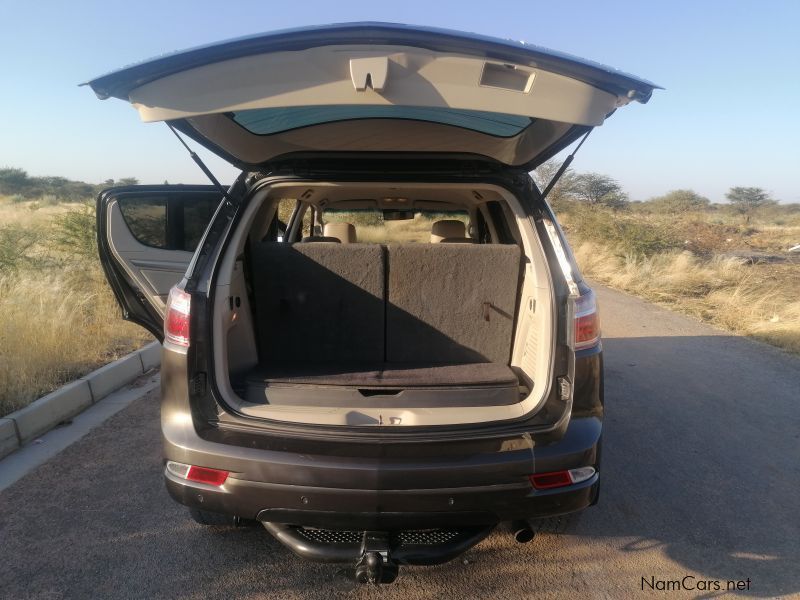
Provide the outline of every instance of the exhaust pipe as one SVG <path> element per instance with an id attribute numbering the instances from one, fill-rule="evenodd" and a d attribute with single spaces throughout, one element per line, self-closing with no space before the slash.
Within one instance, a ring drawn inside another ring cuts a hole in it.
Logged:
<path id="1" fill-rule="evenodd" d="M 512 523 L 513 536 L 516 542 L 521 543 L 527 543 L 533 540 L 535 532 L 527 521 L 516 521 Z"/>

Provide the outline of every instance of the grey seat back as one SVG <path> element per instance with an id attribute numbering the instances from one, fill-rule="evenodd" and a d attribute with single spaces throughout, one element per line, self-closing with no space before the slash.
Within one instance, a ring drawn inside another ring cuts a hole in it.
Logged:
<path id="1" fill-rule="evenodd" d="M 521 264 L 520 250 L 516 245 L 419 244 L 388 245 L 388 269 L 386 322 L 387 362 L 493 362 L 506 363 L 510 360 L 513 326 Z"/>
<path id="2" fill-rule="evenodd" d="M 323 362 L 348 361 L 382 361 L 384 353 L 385 273 L 383 248 L 376 244 L 345 244 L 323 243 L 289 244 L 265 241 L 252 247 L 251 266 L 260 356 L 262 360 Z"/>

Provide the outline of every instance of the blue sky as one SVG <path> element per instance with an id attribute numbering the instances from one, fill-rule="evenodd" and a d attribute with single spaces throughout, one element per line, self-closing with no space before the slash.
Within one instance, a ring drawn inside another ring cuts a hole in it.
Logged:
<path id="1" fill-rule="evenodd" d="M 458 2 L 405 0 L 401 2 L 289 1 L 275 2 L 135 1 L 31 2 L 0 0 L 0 20 L 4 25 L 0 43 L 0 166 L 19 166 L 34 175 L 59 175 L 89 181 L 135 176 L 143 182 L 204 182 L 204 178 L 163 124 L 142 124 L 132 107 L 118 100 L 99 101 L 82 82 L 113 69 L 167 52 L 237 36 L 289 27 L 347 21 L 377 20 L 438 26 L 521 40 L 606 63 L 664 85 L 647 105 L 635 104 L 619 111 L 592 135 L 573 165 L 579 170 L 604 172 L 618 179 L 634 199 L 644 199 L 677 188 L 692 188 L 718 202 L 731 185 L 761 186 L 785 202 L 800 202 L 800 78 L 797 64 L 800 60 L 800 4 L 797 0 L 748 2 L 699 0 L 683 1 Z M 208 163 L 223 179 L 230 180 L 235 171 L 220 160 L 209 156 Z"/>

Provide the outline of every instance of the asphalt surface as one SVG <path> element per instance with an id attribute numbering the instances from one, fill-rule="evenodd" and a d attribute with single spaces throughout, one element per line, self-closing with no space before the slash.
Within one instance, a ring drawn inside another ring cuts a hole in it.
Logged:
<path id="1" fill-rule="evenodd" d="M 161 481 L 157 392 L 139 400 L 0 494 L 0 598 L 145 598 L 309 598 L 354 597 L 416 598 L 625 597 L 646 594 L 661 597 L 715 596 L 725 591 L 728 580 L 750 580 L 749 589 L 733 593 L 759 597 L 800 594 L 800 361 L 767 346 L 737 338 L 624 295 L 598 287 L 605 337 L 607 410 L 600 504 L 567 521 L 553 521 L 528 545 L 517 545 L 506 530 L 497 532 L 456 561 L 437 567 L 404 569 L 396 583 L 380 589 L 355 587 L 335 566 L 313 564 L 297 559 L 261 529 L 209 529 L 193 524 L 183 508 L 170 500 Z M 719 581 L 722 589 L 674 591 L 675 580 L 696 588 L 701 581 Z M 674 592 L 653 591 L 641 578 Z"/>

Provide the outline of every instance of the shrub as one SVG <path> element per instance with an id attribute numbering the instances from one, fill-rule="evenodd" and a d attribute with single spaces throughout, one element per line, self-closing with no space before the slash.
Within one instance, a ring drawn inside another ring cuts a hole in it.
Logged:
<path id="1" fill-rule="evenodd" d="M 0 274 L 5 276 L 15 273 L 24 265 L 33 262 L 33 258 L 28 254 L 37 242 L 39 237 L 36 231 L 16 224 L 0 226 Z"/>
<path id="2" fill-rule="evenodd" d="M 709 199 L 704 197 L 689 189 L 673 190 L 662 196 L 653 198 L 641 205 L 642 210 L 657 213 L 677 214 L 692 211 L 702 211 L 708 208 L 710 204 Z"/>
<path id="3" fill-rule="evenodd" d="M 84 203 L 56 217 L 51 238 L 52 248 L 72 260 L 97 260 L 96 223 L 95 210 L 93 205 L 89 203 Z"/>
<path id="4" fill-rule="evenodd" d="M 588 208 L 578 204 L 572 204 L 563 216 L 564 225 L 570 234 L 582 242 L 595 241 L 610 246 L 622 255 L 643 256 L 650 256 L 666 250 L 683 248 L 683 242 L 672 228 L 632 215 L 601 207 Z"/>

